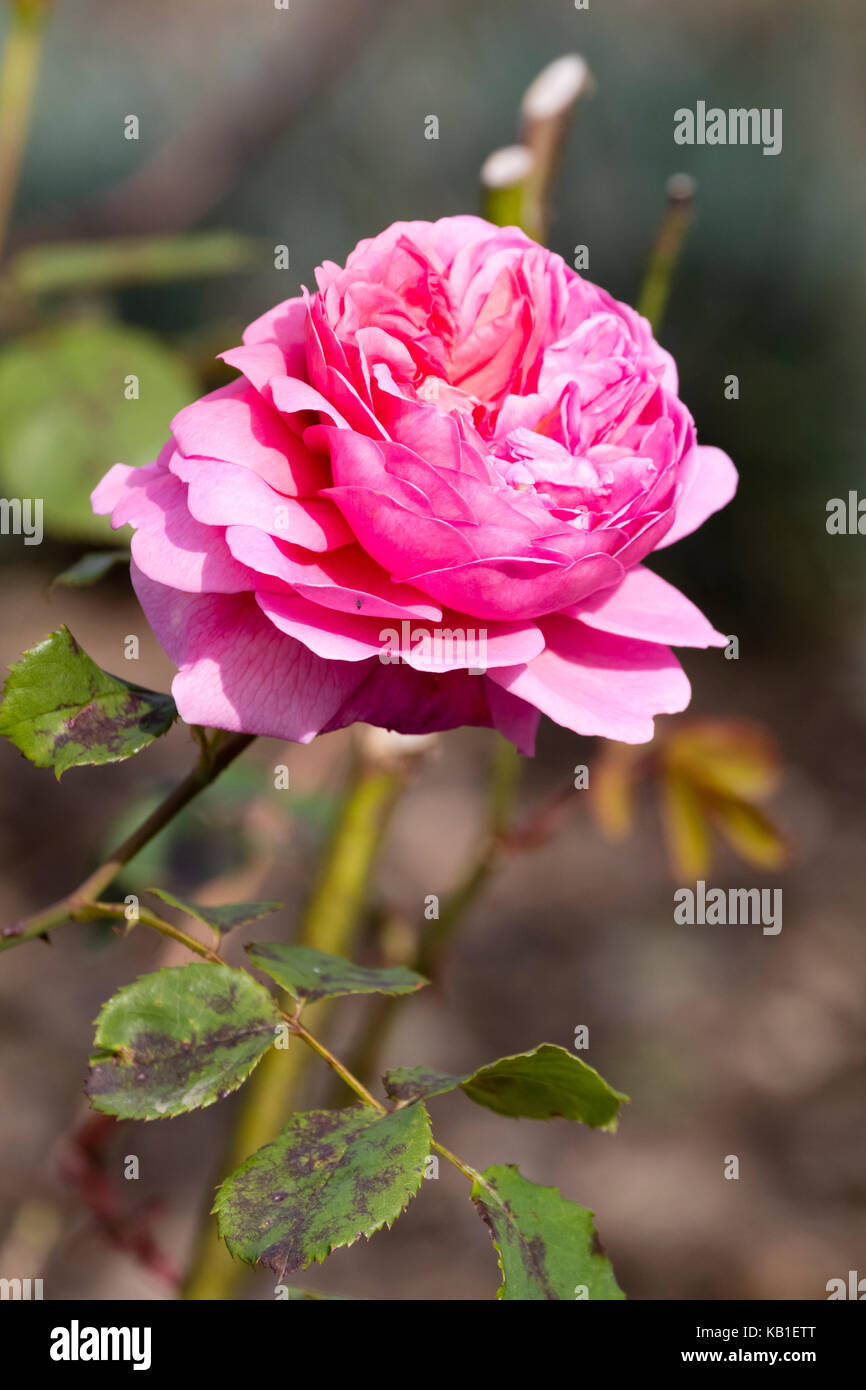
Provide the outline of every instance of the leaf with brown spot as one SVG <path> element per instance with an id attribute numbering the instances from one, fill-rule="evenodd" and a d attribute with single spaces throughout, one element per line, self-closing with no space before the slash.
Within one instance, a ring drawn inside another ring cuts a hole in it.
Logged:
<path id="1" fill-rule="evenodd" d="M 428 982 L 420 975 L 403 967 L 371 968 L 359 966 L 344 958 L 307 947 L 275 942 L 271 943 L 250 943 L 245 947 L 254 965 L 264 971 L 297 1000 L 303 1003 L 348 995 L 377 993 L 400 995 L 413 993 Z"/>
<path id="2" fill-rule="evenodd" d="M 622 1300 L 625 1296 L 617 1283 L 609 1260 L 602 1250 L 593 1223 L 593 1213 L 562 1196 L 557 1188 L 540 1186 L 528 1181 L 514 1165 L 490 1166 L 472 1186 L 472 1201 L 490 1229 L 503 1278 L 496 1298 L 507 1301 Z"/>
<path id="3" fill-rule="evenodd" d="M 176 1115 L 207 1106 L 240 1087 L 273 1041 L 282 1018 L 269 992 L 244 971 L 216 963 L 197 963 L 154 972 L 119 990 L 101 1009 L 96 1028 L 95 1049 L 86 1090 L 94 1109 L 123 1118 L 152 1119 Z"/>
<path id="4" fill-rule="evenodd" d="M 168 730 L 178 715 L 172 696 L 144 689 L 102 670 L 79 646 L 65 625 L 23 654 L 10 669 L 0 706 L 0 732 L 38 767 L 54 767 L 58 780 L 68 767 L 122 761 L 132 756 Z"/>
<path id="5" fill-rule="evenodd" d="M 384 1083 L 389 1098 L 406 1103 L 422 1097 L 429 1098 L 460 1087 L 472 1101 L 498 1113 L 516 1118 L 548 1119 L 558 1117 L 609 1130 L 616 1129 L 620 1104 L 629 1098 L 609 1086 L 596 1070 L 564 1048 L 545 1043 L 526 1053 L 505 1057 L 465 1075 L 450 1075 L 422 1067 L 393 1069 L 385 1074 Z"/>
<path id="6" fill-rule="evenodd" d="M 169 905 L 198 920 L 220 935 L 269 915 L 279 910 L 285 905 L 281 902 L 271 901 L 262 901 L 213 906 L 194 904 L 157 887 L 150 887 L 146 891 L 158 897 Z"/>
<path id="7" fill-rule="evenodd" d="M 281 1281 L 315 1261 L 322 1262 L 333 1249 L 351 1245 L 362 1235 L 366 1237 L 394 1222 L 420 1187 L 431 1144 L 430 1120 L 422 1104 L 383 1114 L 368 1106 L 334 1111 L 315 1111 L 294 1115 L 277 1139 L 254 1154 L 221 1185 L 214 1206 L 220 1233 L 232 1254 L 251 1264 L 262 1263 L 275 1271 Z"/>

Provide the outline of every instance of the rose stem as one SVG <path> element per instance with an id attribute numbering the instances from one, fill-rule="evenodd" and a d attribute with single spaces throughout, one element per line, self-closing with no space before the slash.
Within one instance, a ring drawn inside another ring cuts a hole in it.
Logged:
<path id="1" fill-rule="evenodd" d="M 439 920 L 431 922 L 408 966 L 430 979 L 435 979 L 444 954 L 489 880 L 506 841 L 521 772 L 519 756 L 514 746 L 497 734 L 489 784 L 487 824 L 479 851 L 456 888 L 445 903 Z M 392 996 L 379 999 L 371 1009 L 350 1060 L 351 1069 L 365 1080 L 373 1079 L 382 1046 L 407 1000 L 405 996 Z M 338 1099 L 340 1088 L 335 1087 L 334 1097 Z"/>
<path id="2" fill-rule="evenodd" d="M 44 936 L 47 931 L 75 919 L 82 905 L 95 899 L 108 887 L 119 870 L 128 863 L 188 804 L 220 775 L 254 740 L 255 735 L 233 734 L 217 731 L 210 740 L 204 740 L 198 764 L 188 775 L 120 846 L 116 851 L 75 889 L 57 902 L 30 917 L 0 931 L 0 951 L 14 947 L 34 938 Z"/>
<path id="3" fill-rule="evenodd" d="M 35 88 L 41 57 L 44 36 L 51 0 L 12 0 L 10 22 L 0 67 L 0 252 L 4 246 L 9 218 L 19 179 L 20 171 L 30 126 Z"/>
<path id="4" fill-rule="evenodd" d="M 525 216 L 520 225 L 539 243 L 544 244 L 547 238 L 552 208 L 553 188 L 560 165 L 569 127 L 578 104 L 594 90 L 594 79 L 584 59 L 577 54 L 566 54 L 543 69 L 527 89 L 521 102 L 519 138 L 531 153 L 532 163 L 527 182 Z"/>
<path id="5" fill-rule="evenodd" d="M 281 1010 L 282 1017 L 291 1032 L 301 1040 L 312 1053 L 320 1057 L 340 1077 L 342 1082 L 365 1104 L 375 1109 L 382 1115 L 390 1113 L 382 1102 L 378 1100 L 339 1058 L 299 1020 L 297 1012 L 292 1013 Z M 228 964 L 220 954 L 195 938 L 188 936 L 154 913 L 143 910 L 138 919 L 142 925 L 146 925 L 172 940 L 179 941 L 191 951 L 213 964 L 224 965 Z M 430 1146 L 472 1181 L 487 1186 L 481 1174 L 438 1142 L 432 1141 Z M 124 904 L 82 904 L 81 915 L 83 920 L 93 917 L 125 917 Z M 214 1298 L 222 1296 L 217 1292 L 195 1296 Z M 264 1064 L 269 1052 L 259 1065 L 255 1076 Z M 208 1223 L 208 1230 L 215 1230 L 212 1223 Z M 217 1234 L 217 1243 L 224 1250 Z M 186 1292 L 185 1296 L 188 1300 L 192 1295 Z"/>
<path id="6" fill-rule="evenodd" d="M 375 750 L 369 737 L 353 766 L 329 849 L 322 863 L 317 883 L 308 904 L 298 939 L 299 944 L 341 955 L 350 952 L 371 869 L 386 827 L 414 758 Z M 278 1050 L 272 1047 L 259 1064 L 247 1088 L 219 1170 L 225 1176 L 278 1133 L 290 1112 L 298 1105 L 307 1070 L 308 1054 L 298 1049 Z M 188 1301 L 226 1300 L 248 1272 L 242 1264 L 231 1260 L 205 1210 L 182 1296 Z M 331 1013 L 330 1003 L 324 1000 L 307 1011 L 322 1029 Z"/>
<path id="7" fill-rule="evenodd" d="M 696 184 L 688 174 L 674 174 L 666 183 L 667 206 L 658 229 L 638 301 L 638 311 L 647 318 L 654 332 L 658 332 L 670 292 L 674 275 L 688 230 L 693 220 Z"/>

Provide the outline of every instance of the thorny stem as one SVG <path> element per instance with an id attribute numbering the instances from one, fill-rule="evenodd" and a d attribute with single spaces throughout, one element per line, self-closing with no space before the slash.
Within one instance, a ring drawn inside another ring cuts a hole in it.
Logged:
<path id="1" fill-rule="evenodd" d="M 80 920 L 80 912 L 107 888 L 121 868 L 131 861 L 177 814 L 220 775 L 254 740 L 255 735 L 231 734 L 218 731 L 203 745 L 197 766 L 188 775 L 117 849 L 111 856 L 69 894 L 43 910 L 8 927 L 0 929 L 0 952 L 44 935 L 50 929 L 58 927 L 71 920 Z"/>

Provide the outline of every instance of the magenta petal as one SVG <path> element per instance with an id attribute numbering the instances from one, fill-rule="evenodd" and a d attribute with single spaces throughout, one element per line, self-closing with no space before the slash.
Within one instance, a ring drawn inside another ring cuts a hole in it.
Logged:
<path id="1" fill-rule="evenodd" d="M 365 672 L 361 682 L 322 732 L 342 728 L 359 721 L 407 734 L 423 734 L 443 731 L 463 726 L 490 727 L 493 722 L 486 696 L 488 683 L 483 676 L 454 671 L 441 674 L 424 674 L 404 665 L 384 666 L 377 660 L 368 665 L 353 668 Z"/>
<path id="2" fill-rule="evenodd" d="M 592 554 L 571 563 L 559 563 L 540 557 L 502 557 L 476 560 L 425 573 L 404 573 L 401 577 L 443 603 L 461 610 L 479 619 L 501 621 L 536 618 L 572 604 L 588 594 L 617 582 L 622 573 L 622 567 L 616 559 L 606 554 Z"/>
<path id="3" fill-rule="evenodd" d="M 504 686 L 509 692 L 529 702 L 558 723 L 583 735 L 597 735 L 628 743 L 648 742 L 653 736 L 653 717 L 658 714 L 679 712 L 688 706 L 690 685 L 674 655 L 667 647 L 597 632 L 576 621 L 558 616 L 541 621 L 547 645 L 545 651 L 529 665 L 504 670 L 491 670 L 488 678 Z"/>
<path id="4" fill-rule="evenodd" d="M 171 462 L 171 471 L 189 484 L 188 495 L 189 510 L 196 519 L 208 525 L 225 526 L 236 524 L 256 527 L 289 542 L 317 552 L 326 551 L 348 543 L 353 539 L 352 534 L 336 507 L 326 499 L 296 499 L 277 492 L 256 474 L 235 465 L 213 460 L 187 459 L 176 453 Z"/>
<path id="5" fill-rule="evenodd" d="M 256 572 L 258 581 L 255 587 L 266 590 L 273 587 L 264 581 L 270 576 L 291 587 L 314 603 L 343 612 L 391 619 L 422 618 L 437 621 L 442 618 L 442 610 L 419 591 L 397 584 L 356 545 L 348 545 L 334 551 L 316 556 L 276 540 L 263 531 L 247 526 L 227 527 L 226 542 L 234 557 Z"/>
<path id="6" fill-rule="evenodd" d="M 568 615 L 579 619 L 586 625 L 601 631 L 649 642 L 706 648 L 711 646 L 722 647 L 727 644 L 728 638 L 716 631 L 696 606 L 673 586 L 652 571 L 639 566 L 629 571 L 618 586 L 595 595 L 570 610 Z"/>
<path id="7" fill-rule="evenodd" d="M 514 744 L 518 752 L 526 756 L 534 756 L 537 730 L 540 719 L 540 711 L 532 705 L 514 695 L 494 680 L 487 680 L 486 685 L 487 700 L 493 723 L 501 735 Z"/>
<path id="8" fill-rule="evenodd" d="M 180 669 L 171 687 L 181 718 L 187 723 L 308 743 L 322 729 L 362 680 L 364 667 L 342 662 L 322 661 L 298 643 L 278 632 L 259 610 L 251 595 L 187 595 L 146 578 L 134 564 L 131 569 L 133 584 L 147 618 L 163 648 Z"/>
<path id="9" fill-rule="evenodd" d="M 324 658 L 357 662 L 374 655 L 386 665 L 407 664 L 421 671 L 442 672 L 459 669 L 480 670 L 530 661 L 543 650 L 544 639 L 536 624 L 493 624 L 488 628 L 468 626 L 463 615 L 445 613 L 440 624 L 406 619 L 395 627 L 386 620 L 326 609 L 300 596 L 262 591 L 255 595 L 260 608 L 276 626 Z"/>
<path id="10" fill-rule="evenodd" d="M 656 543 L 656 548 L 664 548 L 696 530 L 712 514 L 726 505 L 735 494 L 738 480 L 736 469 L 727 454 L 715 447 L 696 445 L 694 467 L 690 480 L 677 503 L 674 523 L 663 538 Z"/>
<path id="11" fill-rule="evenodd" d="M 172 431 L 180 452 L 186 456 L 225 461 L 251 469 L 277 490 L 290 496 L 313 496 L 330 481 L 327 463 L 309 451 L 298 436 L 289 429 L 281 416 L 245 381 L 239 381 L 214 392 L 180 411 L 172 422 Z"/>

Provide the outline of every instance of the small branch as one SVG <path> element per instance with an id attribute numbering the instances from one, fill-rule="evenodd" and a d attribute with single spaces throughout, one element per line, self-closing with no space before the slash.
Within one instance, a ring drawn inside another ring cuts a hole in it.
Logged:
<path id="1" fill-rule="evenodd" d="M 139 906 L 135 917 L 129 921 L 131 926 L 137 923 L 151 927 L 162 935 L 180 944 L 204 958 L 220 965 L 225 963 L 219 953 L 144 907 Z M 74 920 L 79 921 L 120 918 L 125 920 L 127 908 L 124 904 L 97 902 L 84 904 L 75 913 Z"/>
<path id="2" fill-rule="evenodd" d="M 93 902 L 110 884 L 119 870 L 132 860 L 162 829 L 202 791 L 214 781 L 254 740 L 254 735 L 224 733 L 218 730 L 203 748 L 198 764 L 188 775 L 102 865 L 66 896 L 43 910 L 0 931 L 0 952 L 45 935 L 47 931 L 76 918 L 76 914 Z"/>
<path id="3" fill-rule="evenodd" d="M 695 182 L 688 174 L 674 174 L 666 183 L 667 207 L 658 230 L 638 302 L 638 312 L 648 319 L 655 334 L 659 330 L 671 289 L 673 278 L 689 228 L 694 218 Z"/>

